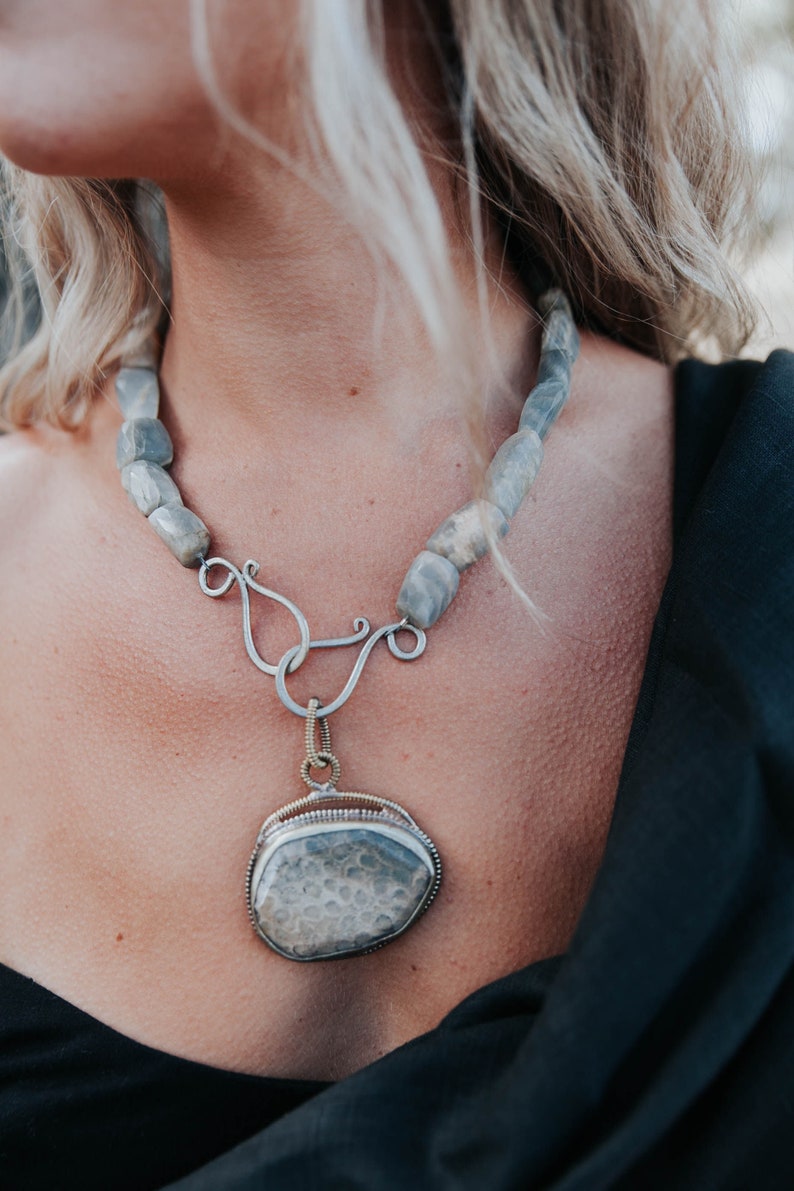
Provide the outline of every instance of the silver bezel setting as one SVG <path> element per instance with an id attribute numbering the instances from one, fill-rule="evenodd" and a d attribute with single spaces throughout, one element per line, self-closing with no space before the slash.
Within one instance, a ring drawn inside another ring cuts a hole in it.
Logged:
<path id="1" fill-rule="evenodd" d="M 391 800 L 358 792 L 318 792 L 285 805 L 267 818 L 260 829 L 246 872 L 246 900 L 249 919 L 256 935 L 278 954 L 295 962 L 313 962 L 324 960 L 352 958 L 379 950 L 404 934 L 427 910 L 437 895 L 441 881 L 441 860 L 436 846 L 405 809 Z M 254 896 L 260 878 L 271 858 L 283 843 L 309 835 L 343 830 L 352 824 L 370 828 L 409 847 L 416 856 L 427 863 L 430 880 L 426 893 L 410 917 L 397 929 L 372 945 L 304 957 L 284 951 L 261 927 L 254 909 Z M 356 803 L 360 805 L 338 806 L 339 802 Z"/>

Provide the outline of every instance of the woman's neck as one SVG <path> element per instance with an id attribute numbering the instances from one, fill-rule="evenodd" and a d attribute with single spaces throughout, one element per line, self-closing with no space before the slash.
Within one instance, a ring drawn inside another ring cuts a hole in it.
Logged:
<path id="1" fill-rule="evenodd" d="M 234 130 L 225 129 L 223 153 L 208 162 L 205 177 L 178 185 L 165 183 L 173 269 L 172 319 L 162 367 L 167 415 L 179 435 L 191 440 L 217 431 L 244 443 L 261 437 L 291 443 L 322 435 L 325 426 L 354 426 L 365 420 L 388 435 L 465 411 L 459 384 L 440 366 L 405 280 L 391 267 L 386 278 L 336 196 L 329 197 Z M 450 127 L 441 100 L 428 104 L 438 86 L 438 69 L 430 49 L 401 46 L 396 4 L 387 38 L 392 84 L 410 122 L 421 124 L 428 146 L 426 169 L 443 217 L 457 285 L 474 336 L 480 337 L 480 299 L 470 233 L 461 214 L 468 208 L 449 158 Z M 518 280 L 505 263 L 496 227 L 486 227 L 486 262 L 495 274 L 484 282 L 495 351 L 494 380 L 501 369 L 520 383 L 531 377 L 534 364 L 531 330 L 535 322 Z M 275 92 L 258 124 L 311 174 L 302 113 L 286 87 Z M 410 79 L 403 64 L 410 53 Z"/>
<path id="2" fill-rule="evenodd" d="M 173 276 L 173 323 L 168 335 L 162 369 L 170 416 L 177 419 L 184 436 L 219 422 L 236 423 L 240 433 L 294 436 L 316 435 L 326 420 L 358 420 L 365 416 L 395 428 L 462 411 L 460 396 L 444 377 L 407 287 L 392 269 L 386 285 L 366 245 L 335 207 L 309 192 L 301 181 L 277 169 L 242 192 L 168 197 Z M 528 361 L 532 317 L 519 296 L 491 281 L 487 285 L 493 335 L 504 360 Z M 461 294 L 475 328 L 478 311 L 474 260 L 459 241 L 451 246 Z"/>

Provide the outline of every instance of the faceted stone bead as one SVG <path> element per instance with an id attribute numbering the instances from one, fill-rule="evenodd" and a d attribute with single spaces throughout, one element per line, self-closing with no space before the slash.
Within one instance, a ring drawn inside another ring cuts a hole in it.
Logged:
<path id="1" fill-rule="evenodd" d="M 403 582 L 396 605 L 398 613 L 416 627 L 426 629 L 432 626 L 447 608 L 457 592 L 459 581 L 458 569 L 448 559 L 425 549 L 414 560 Z"/>
<path id="2" fill-rule="evenodd" d="M 514 516 L 535 479 L 543 459 L 543 447 L 538 433 L 524 428 L 506 440 L 498 450 L 486 473 L 485 488 L 486 495 L 491 502 L 499 507 L 509 521 Z"/>
<path id="3" fill-rule="evenodd" d="M 157 508 L 164 505 L 180 505 L 182 501 L 177 486 L 168 474 L 161 467 L 146 460 L 137 460 L 121 469 L 121 483 L 135 505 L 147 517 Z"/>
<path id="4" fill-rule="evenodd" d="M 563 382 L 555 380 L 546 380 L 537 385 L 530 393 L 524 405 L 519 423 L 519 429 L 534 430 L 543 440 L 561 411 L 569 395 L 569 387 Z"/>
<path id="5" fill-rule="evenodd" d="M 152 369 L 136 367 L 122 367 L 116 376 L 115 387 L 120 408 L 126 419 L 157 418 L 159 409 L 159 385 L 157 373 Z"/>
<path id="6" fill-rule="evenodd" d="M 260 930 L 273 947 L 288 958 L 304 961 L 355 954 L 386 942 L 407 926 L 420 910 L 436 878 L 433 860 L 423 845 L 399 827 L 341 823 L 287 831 L 254 872 L 251 907 Z"/>
<path id="7" fill-rule="evenodd" d="M 209 532 L 201 519 L 182 505 L 167 505 L 156 508 L 149 516 L 148 520 L 159 536 L 169 547 L 179 562 L 186 567 L 196 566 L 208 552 L 210 541 Z"/>
<path id="8" fill-rule="evenodd" d="M 118 435 L 116 460 L 119 470 L 138 459 L 143 459 L 162 466 L 170 464 L 173 458 L 173 447 L 169 434 L 160 419 L 146 417 L 130 420 L 123 423 Z"/>
<path id="9" fill-rule="evenodd" d="M 443 522 L 427 542 L 426 549 L 447 558 L 461 573 L 488 552 L 489 545 L 484 523 L 490 526 L 494 538 L 502 538 L 509 531 L 509 523 L 500 509 L 486 500 L 475 500 L 458 509 Z"/>

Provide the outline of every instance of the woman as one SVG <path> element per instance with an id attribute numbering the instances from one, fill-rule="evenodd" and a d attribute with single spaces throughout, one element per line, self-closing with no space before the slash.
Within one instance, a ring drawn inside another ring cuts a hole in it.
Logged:
<path id="1" fill-rule="evenodd" d="M 1 1152 L 9 1186 L 160 1187 L 776 1187 L 794 1167 L 788 1155 L 791 1103 L 774 1093 L 778 1064 L 791 1062 L 791 364 L 672 365 L 708 335 L 735 352 L 749 328 L 748 303 L 717 245 L 741 220 L 744 168 L 719 72 L 714 20 L 696 3 L 250 3 L 114 5 L 103 0 L 0 5 L 0 146 L 6 155 L 13 232 L 36 267 L 42 329 L 6 367 L 2 456 Z M 369 831 L 400 840 L 429 873 L 408 928 L 374 952 L 361 941 L 335 962 L 290 962 L 260 897 L 263 819 L 307 793 L 299 770 L 330 807 L 334 788 L 396 800 L 422 828 L 377 808 Z M 375 629 L 403 618 L 418 626 L 389 638 L 404 653 L 419 652 L 421 617 L 398 591 L 413 558 L 449 512 L 484 494 L 472 540 L 489 545 L 412 665 L 375 648 L 357 689 L 332 716 L 352 667 L 350 648 L 306 654 L 313 641 L 348 636 L 365 613 Z M 577 353 L 565 317 L 567 295 L 582 333 L 569 399 L 548 437 L 545 464 L 507 538 L 484 465 L 515 429 L 544 348 L 568 362 Z M 130 494 L 137 463 L 193 520 L 183 561 L 198 564 L 200 584 L 176 562 L 120 485 L 114 457 L 123 408 L 160 420 L 174 444 L 169 482 L 132 432 L 118 459 Z M 170 246 L 169 318 L 163 320 L 164 274 L 147 239 L 144 188 L 118 179 L 151 179 L 165 196 Z M 240 609 L 250 599 L 249 657 L 282 668 L 280 699 L 272 675 L 251 664 L 240 636 Z M 150 334 L 161 324 L 160 408 L 151 403 Z M 256 582 L 300 608 L 275 610 Z"/>

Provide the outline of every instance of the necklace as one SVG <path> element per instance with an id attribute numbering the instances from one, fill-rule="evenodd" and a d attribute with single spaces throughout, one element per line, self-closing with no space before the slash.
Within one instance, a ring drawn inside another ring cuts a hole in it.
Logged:
<path id="1" fill-rule="evenodd" d="M 543 292 L 536 305 L 543 322 L 538 378 L 524 405 L 517 431 L 500 446 L 486 473 L 482 498 L 464 505 L 444 520 L 409 567 L 397 600 L 398 621 L 372 631 L 366 617 L 355 617 L 352 635 L 313 641 L 306 617 L 292 601 L 258 582 L 259 564 L 251 559 L 240 568 L 220 556 L 209 557 L 210 535 L 203 521 L 185 506 L 167 468 L 174 458 L 171 439 L 159 416 L 159 382 L 152 354 L 124 358 L 114 384 L 124 420 L 117 441 L 117 462 L 126 493 L 183 566 L 197 568 L 201 592 L 214 599 L 225 597 L 236 584 L 241 597 L 243 638 L 247 654 L 257 668 L 274 679 L 277 694 L 286 708 L 305 720 L 305 753 L 299 773 L 309 792 L 272 812 L 260 827 L 246 871 L 245 888 L 249 919 L 258 936 L 281 956 L 301 962 L 368 954 L 400 936 L 430 907 L 441 883 L 441 859 L 434 843 L 405 808 L 387 797 L 338 789 L 341 767 L 332 751 L 329 718 L 347 702 L 375 645 L 382 639 L 395 659 L 410 662 L 424 654 L 427 630 L 439 619 L 457 593 L 460 574 L 488 552 L 490 542 L 503 537 L 536 476 L 543 458 L 543 439 L 569 397 L 571 366 L 578 354 L 578 336 L 567 300 L 559 289 Z M 341 693 L 327 704 L 313 697 L 304 708 L 288 693 L 287 680 L 315 650 L 362 645 L 350 676 Z M 275 664 L 264 660 L 256 647 L 251 628 L 250 593 L 278 603 L 294 617 L 298 639 Z M 403 649 L 396 638 L 406 632 L 414 636 L 411 649 Z"/>

